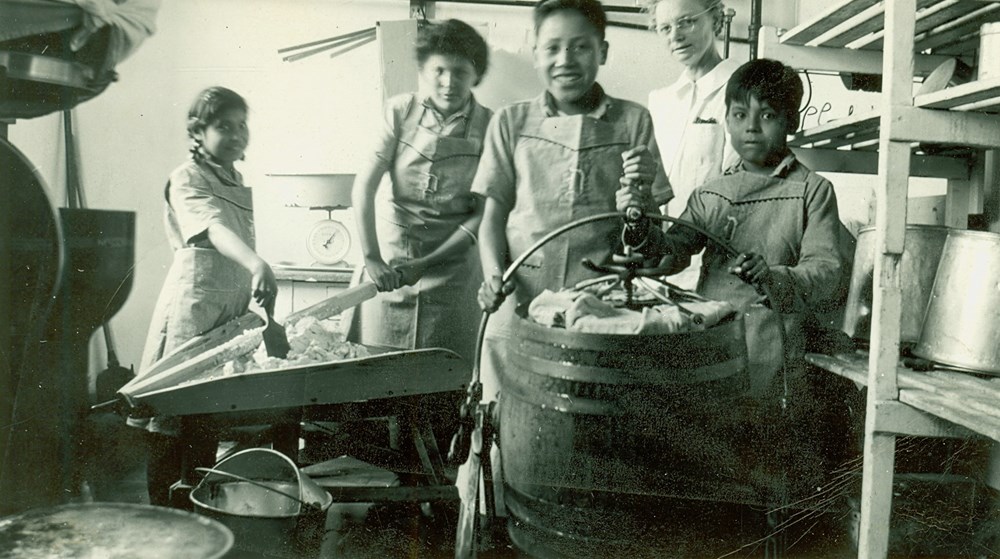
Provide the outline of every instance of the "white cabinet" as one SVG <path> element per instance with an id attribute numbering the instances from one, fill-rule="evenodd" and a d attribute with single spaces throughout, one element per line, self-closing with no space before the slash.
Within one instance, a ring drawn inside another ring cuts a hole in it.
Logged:
<path id="1" fill-rule="evenodd" d="M 275 267 L 274 271 L 278 282 L 279 293 L 275 306 L 275 318 L 281 322 L 289 314 L 303 309 L 330 297 L 349 287 L 353 270 L 337 270 Z"/>

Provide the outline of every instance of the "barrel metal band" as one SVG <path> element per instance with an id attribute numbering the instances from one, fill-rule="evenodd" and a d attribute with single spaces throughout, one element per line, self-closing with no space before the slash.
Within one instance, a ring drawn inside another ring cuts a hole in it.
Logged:
<path id="1" fill-rule="evenodd" d="M 728 360 L 737 355 L 746 354 L 745 338 L 732 336 L 712 337 L 714 343 L 685 348 L 683 352 L 667 345 L 655 346 L 649 343 L 636 343 L 634 348 L 627 344 L 615 349 L 599 348 L 595 349 L 568 347 L 548 342 L 521 337 L 516 340 L 518 351 L 539 356 L 551 361 L 575 365 L 590 366 L 611 369 L 639 369 L 644 368 L 667 369 L 689 369 Z"/>

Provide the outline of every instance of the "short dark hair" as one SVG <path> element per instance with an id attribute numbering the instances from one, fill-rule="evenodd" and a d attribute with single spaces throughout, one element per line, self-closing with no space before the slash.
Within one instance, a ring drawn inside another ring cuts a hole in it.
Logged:
<path id="1" fill-rule="evenodd" d="M 565 10 L 572 10 L 579 13 L 594 26 L 601 40 L 605 40 L 605 33 L 607 25 L 607 16 L 601 3 L 597 0 L 541 0 L 533 7 L 534 27 L 536 35 L 543 22 L 554 13 Z"/>
<path id="2" fill-rule="evenodd" d="M 219 86 L 214 86 L 205 89 L 196 97 L 188 112 L 187 129 L 189 136 L 193 138 L 195 134 L 202 131 L 218 119 L 225 112 L 232 109 L 248 110 L 248 106 L 244 98 L 232 90 Z"/>
<path id="3" fill-rule="evenodd" d="M 749 103 L 751 96 L 761 102 L 766 102 L 785 117 L 788 125 L 789 134 L 794 133 L 799 123 L 799 108 L 802 101 L 804 91 L 802 81 L 793 69 L 776 60 L 761 58 L 746 63 L 739 67 L 729 79 L 725 94 L 725 102 L 727 111 L 734 100 Z"/>
<path id="4" fill-rule="evenodd" d="M 419 64 L 423 65 L 429 57 L 435 54 L 459 56 L 468 60 L 473 66 L 481 80 L 487 69 L 489 60 L 489 51 L 487 43 L 475 29 L 464 21 L 453 19 L 449 19 L 439 23 L 424 23 L 420 29 L 416 43 L 416 57 Z"/>

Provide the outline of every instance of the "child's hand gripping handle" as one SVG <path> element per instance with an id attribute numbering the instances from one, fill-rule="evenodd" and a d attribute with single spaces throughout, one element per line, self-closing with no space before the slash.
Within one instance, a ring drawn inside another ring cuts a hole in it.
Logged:
<path id="1" fill-rule="evenodd" d="M 655 162 L 645 146 L 637 146 L 622 153 L 623 166 L 620 181 L 621 188 L 616 192 L 616 209 L 620 212 L 624 212 L 626 228 L 623 232 L 623 243 L 626 257 L 631 256 L 632 250 L 642 245 L 648 234 L 648 220 L 643 219 L 645 209 L 651 205 L 649 189 L 646 185 L 651 184 L 656 169 Z"/>

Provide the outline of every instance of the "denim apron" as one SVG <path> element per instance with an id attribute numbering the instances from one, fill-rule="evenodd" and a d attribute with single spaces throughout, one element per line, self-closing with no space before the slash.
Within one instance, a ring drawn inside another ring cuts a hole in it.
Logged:
<path id="1" fill-rule="evenodd" d="M 632 147 L 626 127 L 586 115 L 528 118 L 518 138 L 514 151 L 515 166 L 518 170 L 517 203 L 508 216 L 506 232 L 510 257 L 515 259 L 545 235 L 572 221 L 595 214 L 615 211 L 615 195 L 622 172 L 621 154 Z M 512 336 L 516 306 L 529 302 L 545 289 L 556 290 L 597 275 L 580 264 L 585 257 L 599 264 L 606 261 L 618 242 L 622 226 L 620 220 L 609 219 L 588 224 L 553 239 L 525 261 L 515 274 L 516 290 L 489 320 L 481 372 L 485 400 L 493 399 L 499 388 L 497 368 L 503 363 L 503 339 Z"/>
<path id="2" fill-rule="evenodd" d="M 383 258 L 391 265 L 429 254 L 449 238 L 474 211 L 476 199 L 469 193 L 483 147 L 483 141 L 491 112 L 475 103 L 463 137 L 441 136 L 419 125 L 423 109 L 418 103 L 404 121 L 391 173 L 392 197 L 379 197 L 376 213 L 376 229 Z M 410 349 L 437 347 L 450 348 L 472 364 L 480 316 L 476 296 L 482 277 L 477 248 L 471 245 L 464 253 L 425 272 L 415 285 L 380 294 L 377 298 L 362 307 L 362 343 Z"/>
<path id="3" fill-rule="evenodd" d="M 184 246 L 176 249 L 153 313 L 140 367 L 137 377 L 141 378 L 149 366 L 184 343 L 232 320 L 247 312 L 251 297 L 251 273 L 213 248 L 205 241 L 203 246 Z M 218 198 L 222 221 L 252 249 L 255 245 L 252 197 L 251 189 L 228 181 L 225 186 L 221 178 L 213 173 L 219 182 L 211 181 L 213 195 Z M 166 217 L 168 232 L 176 243 L 179 236 L 173 207 L 170 203 L 170 184 L 164 189 L 167 200 Z M 177 422 L 168 418 L 154 417 L 147 428 L 151 431 L 173 434 L 177 428 Z"/>
<path id="4" fill-rule="evenodd" d="M 727 271 L 733 259 L 711 243 L 704 252 L 702 277 L 698 292 L 707 298 L 730 301 L 743 312 L 748 358 L 749 390 L 706 424 L 704 441 L 716 441 L 714 462 L 732 461 L 731 471 L 718 475 L 718 488 L 724 495 L 728 487 L 742 487 L 751 492 L 751 502 L 773 506 L 809 496 L 823 480 L 823 455 L 817 445 L 824 426 L 817 423 L 817 401 L 808 379 L 803 358 L 805 350 L 804 323 L 806 316 L 803 312 L 779 313 L 761 304 L 762 296 L 752 287 Z M 745 173 L 739 173 L 739 198 L 724 211 L 711 215 L 707 228 L 720 234 L 739 252 L 761 254 L 770 266 L 797 266 L 806 224 L 805 199 L 807 183 L 803 181 Z"/>
<path id="5" fill-rule="evenodd" d="M 729 301 L 743 310 L 744 314 L 751 386 L 748 394 L 757 396 L 780 388 L 782 372 L 793 378 L 802 374 L 803 336 L 804 315 L 800 313 L 778 313 L 759 303 L 760 296 L 754 288 L 728 272 L 731 258 L 710 244 L 705 252 L 702 278 L 697 292 L 710 299 Z M 769 265 L 795 265 L 806 224 L 804 210 L 799 208 L 795 211 L 776 211 L 775 205 L 787 205 L 792 200 L 802 204 L 807 182 L 741 172 L 742 191 L 763 193 L 758 201 L 752 196 L 740 198 L 739 203 L 730 205 L 726 215 L 716 217 L 717 222 L 708 227 L 714 231 L 721 231 L 736 251 L 761 254 Z"/>

